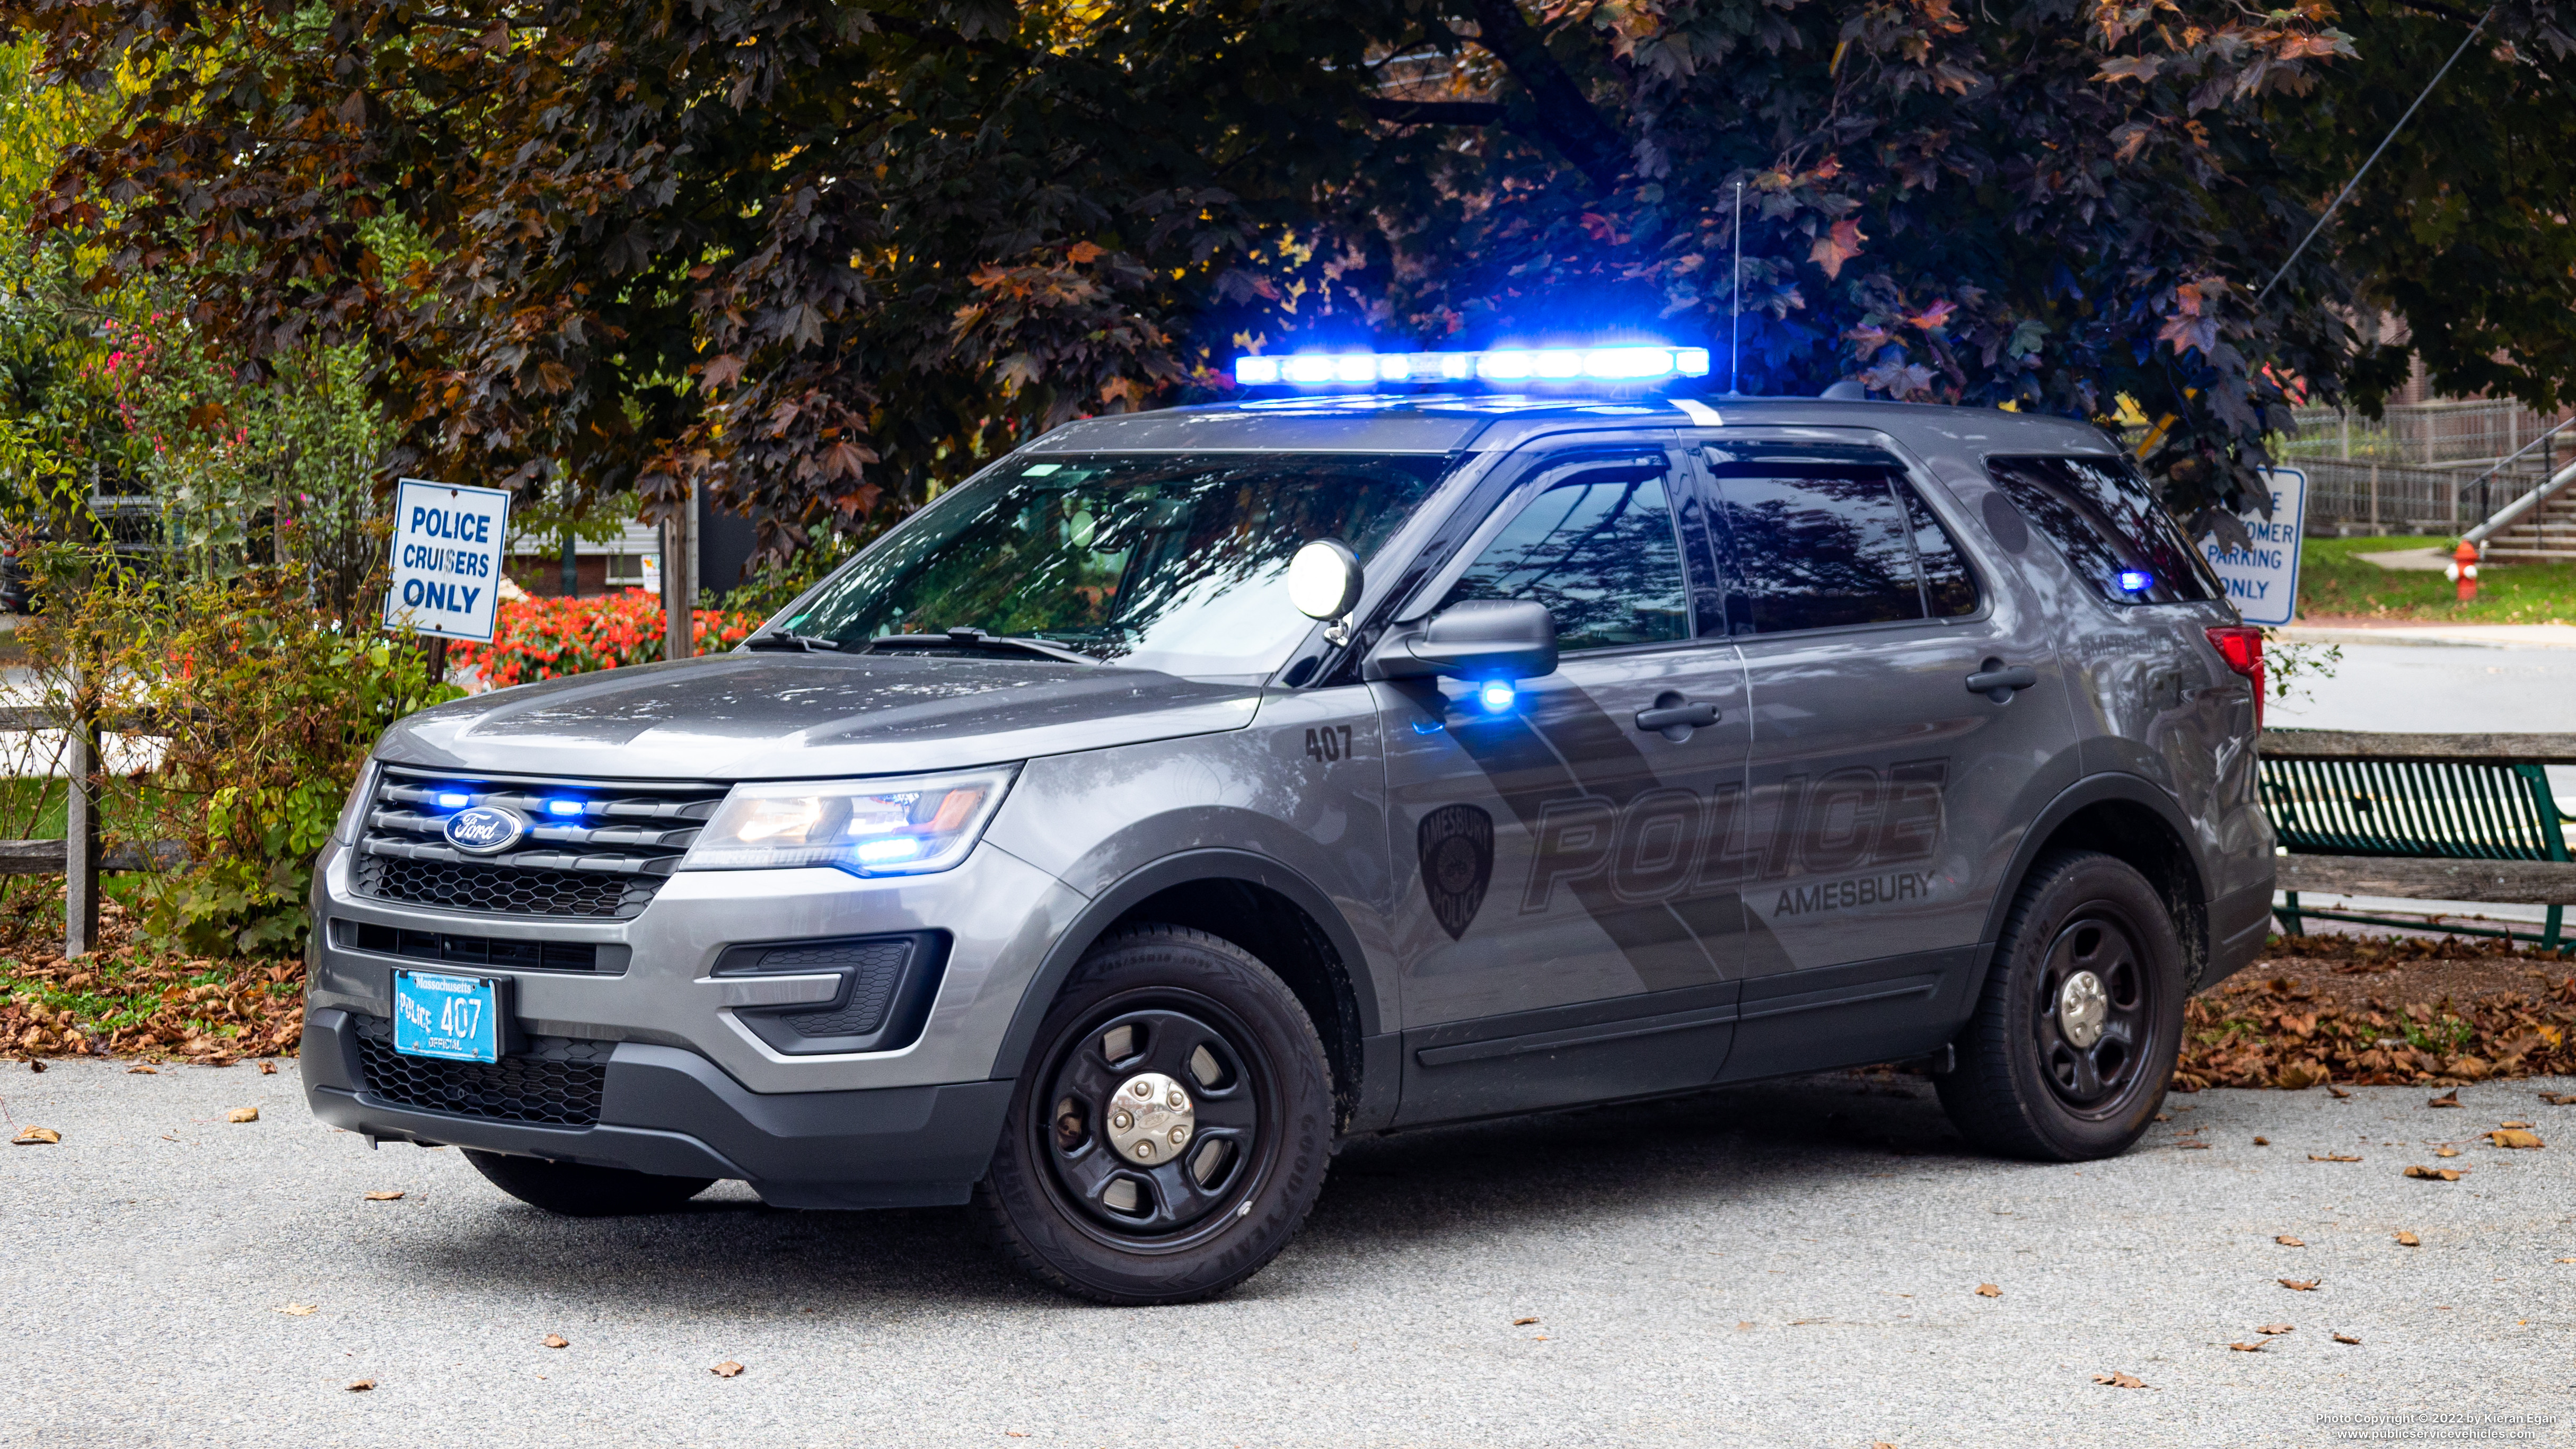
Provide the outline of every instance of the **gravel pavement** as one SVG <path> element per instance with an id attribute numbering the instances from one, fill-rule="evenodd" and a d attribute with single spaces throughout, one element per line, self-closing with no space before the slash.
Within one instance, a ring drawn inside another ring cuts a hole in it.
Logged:
<path id="1" fill-rule="evenodd" d="M 2073 1168 L 1997 1162 L 1964 1151 L 1921 1081 L 1825 1076 L 1690 1099 L 1412 1134 L 1347 1148 L 1303 1237 L 1272 1267 L 1221 1301 L 1170 1310 L 1105 1310 L 1060 1300 L 1021 1281 L 976 1245 L 965 1209 L 846 1214 L 770 1211 L 728 1183 L 674 1216 L 589 1222 L 554 1219 L 502 1197 L 452 1151 L 366 1145 L 307 1116 L 292 1065 L 131 1073 L 109 1062 L 0 1074 L 6 1120 L 61 1130 L 61 1145 L 0 1148 L 1 1444 L 1145 1446 L 1310 1445 L 2331 1445 L 2338 1415 L 2536 1414 L 2524 1443 L 2575 1444 L 2576 1109 L 2541 1102 L 2569 1080 L 2471 1085 L 2459 1111 L 2427 1109 L 2428 1089 L 2205 1093 L 2171 1100 L 2173 1119 L 2122 1160 Z M 2506 1152 L 2477 1137 L 2506 1119 L 2532 1122 L 2549 1148 Z M 2440 1442 L 2442 1427 L 2417 1418 L 2374 1442 Z M 2456 1184 L 2404 1179 L 2413 1163 L 2468 1169 Z"/>

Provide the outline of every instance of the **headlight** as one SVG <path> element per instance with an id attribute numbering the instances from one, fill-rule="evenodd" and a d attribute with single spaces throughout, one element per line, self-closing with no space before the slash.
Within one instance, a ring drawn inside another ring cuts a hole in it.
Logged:
<path id="1" fill-rule="evenodd" d="M 363 762 L 333 830 L 333 842 L 343 845 L 355 844 L 360 834 L 366 810 L 377 781 L 378 767 L 376 760 L 371 757 Z"/>
<path id="2" fill-rule="evenodd" d="M 1014 774 L 1006 769 L 892 779 L 744 784 L 735 786 L 682 862 L 681 869 L 734 869 L 830 866 L 869 876 L 926 873 L 953 869 L 971 849 L 996 810 Z"/>

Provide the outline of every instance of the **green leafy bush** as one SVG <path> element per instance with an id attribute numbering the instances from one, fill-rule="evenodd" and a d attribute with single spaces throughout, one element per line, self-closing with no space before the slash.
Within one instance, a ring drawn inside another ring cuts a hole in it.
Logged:
<path id="1" fill-rule="evenodd" d="M 59 608 L 21 631 L 52 706 L 64 716 L 143 717 L 160 744 L 157 760 L 106 783 L 128 794 L 151 830 L 186 846 L 187 868 L 154 877 L 137 904 L 149 932 L 193 954 L 273 955 L 300 948 L 307 930 L 311 870 L 363 761 L 382 731 L 397 719 L 460 693 L 429 678 L 418 641 L 345 626 L 339 617 L 309 600 L 304 579 L 269 568 L 246 568 L 218 590 L 166 583 L 115 569 L 103 556 L 56 549 L 40 557 L 40 581 Z M 75 587 L 64 580 L 75 569 L 89 575 Z"/>

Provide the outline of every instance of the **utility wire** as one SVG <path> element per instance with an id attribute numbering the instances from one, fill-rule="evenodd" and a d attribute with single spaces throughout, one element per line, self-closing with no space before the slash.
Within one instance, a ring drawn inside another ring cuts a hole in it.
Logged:
<path id="1" fill-rule="evenodd" d="M 2493 16 L 2497 7 L 2491 6 L 2397 122 L 2391 130 L 2324 212 L 2287 259 L 2258 293 L 2254 301 L 2259 304 L 2315 238 L 2433 91 L 2475 40 Z"/>

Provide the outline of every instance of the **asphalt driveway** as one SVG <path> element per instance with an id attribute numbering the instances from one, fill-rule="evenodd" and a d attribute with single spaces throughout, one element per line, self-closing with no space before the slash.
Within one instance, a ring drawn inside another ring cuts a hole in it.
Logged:
<path id="1" fill-rule="evenodd" d="M 1278 1263 L 1224 1300 L 1173 1310 L 1099 1310 L 1027 1286 L 976 1246 L 965 1210 L 830 1214 L 771 1211 L 730 1185 L 672 1217 L 559 1221 L 503 1198 L 451 1151 L 365 1145 L 306 1116 L 291 1062 L 278 1072 L 72 1062 L 0 1073 L 8 1124 L 58 1128 L 60 1145 L 0 1148 L 1 1443 L 20 1444 L 1148 1446 L 1221 1445 L 2323 1445 L 2360 1431 L 2379 1443 L 2455 1439 L 2457 1414 L 2530 1416 L 2522 1443 L 2575 1444 L 2576 1109 L 2542 1102 L 2568 1080 L 2469 1086 L 2460 1111 L 2427 1108 L 2428 1089 L 2200 1093 L 2127 1158 L 2079 1168 L 1993 1162 L 1960 1148 L 1922 1082 L 1822 1077 L 1698 1098 L 1388 1138 L 1347 1149 L 1305 1234 Z M 2477 1134 L 2528 1121 L 2548 1147 L 2503 1151 Z M 2458 1182 L 2404 1178 L 2408 1164 L 2467 1170 Z"/>

